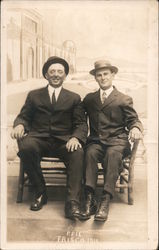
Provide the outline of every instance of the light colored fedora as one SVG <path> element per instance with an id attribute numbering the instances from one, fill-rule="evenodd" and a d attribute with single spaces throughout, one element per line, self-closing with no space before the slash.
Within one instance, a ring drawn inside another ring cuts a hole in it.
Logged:
<path id="1" fill-rule="evenodd" d="M 94 69 L 89 72 L 90 74 L 95 75 L 95 72 L 100 69 L 105 68 L 109 69 L 116 74 L 118 72 L 118 68 L 114 66 L 111 65 L 110 62 L 109 62 L 105 60 L 98 60 L 100 61 L 96 61 L 94 64 Z"/>

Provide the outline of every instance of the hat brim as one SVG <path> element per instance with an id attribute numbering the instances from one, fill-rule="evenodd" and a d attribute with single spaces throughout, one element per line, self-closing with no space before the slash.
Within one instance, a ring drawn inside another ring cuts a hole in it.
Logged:
<path id="1" fill-rule="evenodd" d="M 46 78 L 45 76 L 49 67 L 53 64 L 58 63 L 63 65 L 64 66 L 66 75 L 68 75 L 69 71 L 69 66 L 67 62 L 63 59 L 59 57 L 56 57 L 52 59 L 47 61 L 47 62 L 44 63 L 42 71 L 44 78 Z"/>
<path id="2" fill-rule="evenodd" d="M 94 69 L 89 72 L 91 75 L 95 75 L 96 71 L 98 71 L 100 69 L 105 69 L 103 68 L 108 69 L 109 69 L 116 74 L 118 72 L 118 68 L 114 66 L 104 66 L 97 69 Z"/>

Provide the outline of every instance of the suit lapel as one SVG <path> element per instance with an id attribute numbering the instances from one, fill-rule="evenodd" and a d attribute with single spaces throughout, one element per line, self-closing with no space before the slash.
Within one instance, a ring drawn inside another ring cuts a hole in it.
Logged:
<path id="1" fill-rule="evenodd" d="M 45 106 L 49 107 L 49 108 L 51 111 L 56 109 L 60 107 L 62 106 L 60 105 L 64 106 L 68 100 L 69 97 L 67 97 L 67 93 L 66 93 L 65 89 L 62 88 L 58 97 L 56 104 L 54 106 L 52 105 L 48 91 L 48 86 L 45 88 L 44 89 L 42 93 L 42 102 Z"/>
<path id="2" fill-rule="evenodd" d="M 98 91 L 93 94 L 95 95 L 94 98 L 95 102 L 100 109 L 102 107 L 102 103 L 100 97 L 100 88 Z"/>
<path id="3" fill-rule="evenodd" d="M 117 95 L 118 95 L 118 92 L 116 88 L 114 88 L 110 95 L 108 97 L 102 105 L 102 109 L 103 108 L 107 106 L 115 100 Z"/>
<path id="4" fill-rule="evenodd" d="M 66 90 L 62 88 L 58 97 L 55 107 L 57 110 L 58 107 L 65 106 L 65 105 L 67 102 L 69 97 L 67 95 L 67 91 L 64 91 Z"/>
<path id="5" fill-rule="evenodd" d="M 42 102 L 45 106 L 50 108 L 51 109 L 52 109 L 52 105 L 48 91 L 48 86 L 45 88 L 44 89 L 42 93 Z"/>

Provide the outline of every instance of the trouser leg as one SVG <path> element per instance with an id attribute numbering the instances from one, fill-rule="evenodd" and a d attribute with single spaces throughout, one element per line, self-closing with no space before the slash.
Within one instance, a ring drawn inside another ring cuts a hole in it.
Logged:
<path id="1" fill-rule="evenodd" d="M 117 180 L 121 171 L 122 165 L 123 151 L 124 153 L 125 147 L 121 146 L 110 146 L 106 148 L 106 150 L 105 155 L 103 160 L 104 176 L 104 190 L 105 192 L 110 194 L 112 199 L 114 195 L 116 183 Z"/>
<path id="2" fill-rule="evenodd" d="M 75 200 L 78 202 L 79 202 L 80 196 L 82 189 L 83 168 L 83 162 L 84 154 L 83 149 L 81 149 L 79 148 L 78 150 L 71 153 L 69 153 L 69 162 L 67 170 L 67 188 L 68 186 L 67 195 L 67 200 Z"/>
<path id="3" fill-rule="evenodd" d="M 43 152 L 47 151 L 48 147 L 48 144 L 46 140 L 27 136 L 20 140 L 18 142 L 19 150 L 18 155 L 21 159 L 22 163 L 23 161 L 24 170 L 27 174 L 29 178 L 35 189 L 37 195 L 39 195 L 44 192 L 46 191 L 45 182 L 42 172 L 40 164 L 41 158 L 43 154 Z"/>
<path id="4" fill-rule="evenodd" d="M 58 152 L 59 157 L 63 159 L 67 168 L 67 201 L 69 201 L 73 200 L 79 202 L 82 188 L 83 169 L 83 162 L 84 154 L 83 149 L 79 148 L 76 151 L 72 152 L 68 152 L 65 145 L 59 147 Z"/>
<path id="5" fill-rule="evenodd" d="M 86 182 L 85 180 L 85 185 L 92 188 L 94 190 L 95 190 L 97 182 L 98 176 L 98 162 L 102 159 L 103 155 L 103 150 L 101 145 L 99 144 L 91 144 L 86 147 L 84 163 L 85 169 L 85 176 Z"/>
<path id="6" fill-rule="evenodd" d="M 95 190 L 97 182 L 98 176 L 98 162 L 101 161 L 103 154 L 103 149 L 101 144 L 91 144 L 86 146 L 85 151 L 84 163 L 85 171 L 84 170 L 85 178 L 85 203 L 84 210 L 81 214 L 81 220 L 85 220 L 89 219 L 91 215 L 95 213 L 97 208 L 97 203 L 94 197 Z"/>

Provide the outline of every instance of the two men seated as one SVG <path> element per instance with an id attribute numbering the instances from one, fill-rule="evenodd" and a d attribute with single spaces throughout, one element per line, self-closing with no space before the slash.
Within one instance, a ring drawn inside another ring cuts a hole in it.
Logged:
<path id="1" fill-rule="evenodd" d="M 35 190 L 35 197 L 29 209 L 36 211 L 40 210 L 47 201 L 47 196 L 46 187 L 40 164 L 41 158 L 50 152 L 54 157 L 58 157 L 62 159 L 66 166 L 67 172 L 67 192 L 65 206 L 65 218 L 86 220 L 90 218 L 92 214 L 95 214 L 94 219 L 98 221 L 103 221 L 107 220 L 109 209 L 109 202 L 114 196 L 115 185 L 119 175 L 122 170 L 122 161 L 123 157 L 130 148 L 129 139 L 134 140 L 142 138 L 142 125 L 134 108 L 132 98 L 118 91 L 112 84 L 115 75 L 118 71 L 117 67 L 113 66 L 108 62 L 104 60 L 95 62 L 94 69 L 90 71 L 99 85 L 99 91 L 88 94 L 82 102 L 79 95 L 63 88 L 63 83 L 69 72 L 69 65 L 63 58 L 52 56 L 45 63 L 42 70 L 43 76 L 49 81 L 46 87 L 29 92 L 24 105 L 15 120 L 11 134 L 12 138 L 17 139 L 19 150 L 18 155 L 23 163 L 24 169 L 28 176 Z M 96 188 L 98 173 L 98 162 L 103 161 L 104 177 L 104 184 L 99 204 L 97 204 L 94 196 Z M 85 210 L 81 212 L 80 205 L 80 195 L 82 187 L 83 171 L 85 174 L 85 193 L 86 197 Z M 88 132 L 87 117 L 89 118 L 90 130 L 90 134 L 87 139 Z"/>

